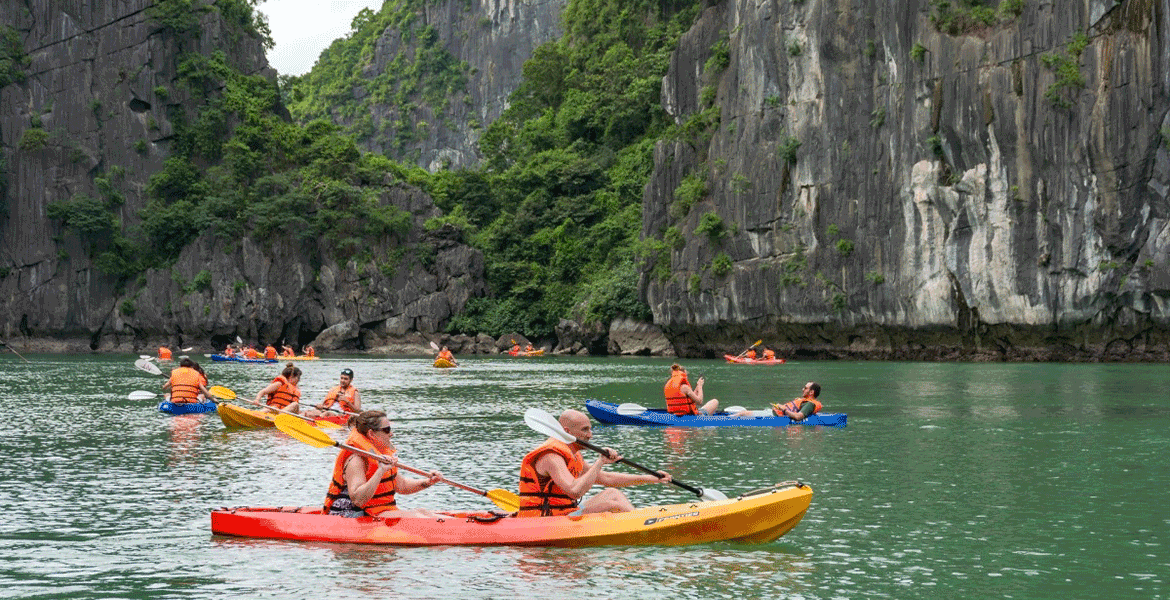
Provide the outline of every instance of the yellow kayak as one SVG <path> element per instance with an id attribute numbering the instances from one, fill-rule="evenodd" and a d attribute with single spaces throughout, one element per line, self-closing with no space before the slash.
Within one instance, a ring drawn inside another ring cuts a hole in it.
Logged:
<path id="1" fill-rule="evenodd" d="M 318 360 L 321 358 L 317 356 L 313 356 L 304 355 L 300 356 L 291 356 L 279 357 L 285 360 L 295 360 L 299 361 Z"/>
<path id="2" fill-rule="evenodd" d="M 434 361 L 433 366 L 437 368 L 453 368 L 457 366 L 455 363 L 448 360 L 441 358 L 439 358 Z"/>

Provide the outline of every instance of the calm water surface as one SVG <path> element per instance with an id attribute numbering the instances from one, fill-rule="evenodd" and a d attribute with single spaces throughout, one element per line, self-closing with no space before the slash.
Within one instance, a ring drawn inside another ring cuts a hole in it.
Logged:
<path id="1" fill-rule="evenodd" d="M 691 376 L 705 375 L 707 396 L 754 408 L 794 397 L 809 379 L 822 383 L 826 412 L 848 412 L 849 428 L 705 429 L 598 427 L 594 439 L 634 460 L 669 470 L 679 479 L 732 494 L 799 478 L 814 488 L 812 507 L 797 528 L 774 543 L 753 546 L 722 543 L 680 548 L 394 548 L 222 538 L 210 535 L 209 510 L 219 506 L 320 504 L 335 452 L 304 445 L 274 430 L 227 430 L 216 415 L 165 417 L 152 403 L 125 399 L 130 390 L 155 390 L 162 380 L 133 369 L 133 356 L 30 356 L 30 365 L 7 353 L 0 355 L 1 412 L 8 430 L 0 439 L 4 465 L 0 498 L 0 598 L 390 598 L 623 598 L 1165 598 L 1170 596 L 1170 514 L 1164 498 L 1170 483 L 1170 365 L 953 364 L 814 362 L 759 368 L 688 359 Z M 556 413 L 591 398 L 657 405 L 671 361 L 663 359 L 465 358 L 457 370 L 434 370 L 426 358 L 334 358 L 303 364 L 302 390 L 316 402 L 335 383 L 340 368 L 353 367 L 364 404 L 390 412 L 402 461 L 480 488 L 516 488 L 519 458 L 544 438 L 524 426 L 521 415 L 531 405 Z M 203 360 L 212 382 L 251 398 L 278 370 L 272 365 L 218 364 Z M 488 508 L 476 495 L 440 485 L 400 501 L 405 507 Z M 636 505 L 690 500 L 678 487 L 652 485 L 626 489 Z"/>

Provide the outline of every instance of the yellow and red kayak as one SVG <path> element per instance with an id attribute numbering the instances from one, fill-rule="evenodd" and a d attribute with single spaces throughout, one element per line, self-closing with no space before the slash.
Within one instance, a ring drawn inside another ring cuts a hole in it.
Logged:
<path id="1" fill-rule="evenodd" d="M 274 414 L 268 411 L 248 409 L 237 405 L 220 402 L 216 408 L 218 414 L 225 425 L 230 428 L 254 428 L 275 427 Z M 331 422 L 343 426 L 348 420 L 348 415 L 338 414 L 320 417 L 317 419 Z"/>
<path id="2" fill-rule="evenodd" d="M 443 358 L 439 358 L 434 361 L 433 366 L 436 368 L 453 368 L 457 366 L 454 362 L 448 360 Z"/>
<path id="3" fill-rule="evenodd" d="M 606 513 L 570 516 L 519 518 L 492 513 L 444 512 L 440 518 L 344 517 L 321 514 L 320 507 L 224 508 L 211 512 L 211 529 L 215 535 L 325 542 L 377 544 L 403 546 L 461 545 L 488 546 L 508 545 L 574 547 L 613 545 L 685 545 L 730 540 L 746 543 L 765 543 L 777 539 L 799 523 L 810 505 L 812 492 L 806 485 L 787 483 L 789 487 L 764 489 L 726 500 L 646 507 L 626 513 Z"/>
<path id="4" fill-rule="evenodd" d="M 533 357 L 542 356 L 546 353 L 544 348 L 530 351 L 519 351 L 515 352 L 509 351 L 508 354 L 515 357 L 517 356 L 522 357 Z"/>

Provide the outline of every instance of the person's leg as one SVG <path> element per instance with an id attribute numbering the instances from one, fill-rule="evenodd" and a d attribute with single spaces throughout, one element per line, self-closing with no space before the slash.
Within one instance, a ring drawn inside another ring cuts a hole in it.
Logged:
<path id="1" fill-rule="evenodd" d="M 587 500 L 581 504 L 581 514 L 608 512 L 629 512 L 635 508 L 632 504 L 621 491 L 615 488 L 606 488 L 600 492 Z"/>
<path id="2" fill-rule="evenodd" d="M 719 401 L 716 399 L 712 399 L 704 404 L 699 410 L 699 411 L 704 413 L 708 415 L 713 415 L 718 411 Z"/>

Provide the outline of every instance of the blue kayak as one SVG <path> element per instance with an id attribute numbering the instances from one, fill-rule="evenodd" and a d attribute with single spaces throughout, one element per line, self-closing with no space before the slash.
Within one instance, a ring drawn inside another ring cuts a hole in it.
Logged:
<path id="1" fill-rule="evenodd" d="M 790 418 L 773 415 L 760 417 L 733 417 L 726 413 L 718 413 L 714 415 L 697 415 L 679 416 L 671 414 L 664 409 L 649 409 L 639 414 L 631 415 L 618 414 L 618 404 L 587 399 L 586 406 L 589 413 L 600 422 L 610 424 L 648 426 L 676 426 L 699 427 L 724 426 L 755 426 L 778 427 L 793 425 L 828 426 L 845 428 L 847 424 L 847 415 L 843 413 L 816 413 L 801 421 L 794 421 Z"/>
<path id="2" fill-rule="evenodd" d="M 221 354 L 211 354 L 211 360 L 217 362 L 230 362 L 253 363 L 271 364 L 279 361 L 276 359 L 266 359 L 262 358 L 256 359 L 251 359 L 225 355 Z"/>
<path id="3" fill-rule="evenodd" d="M 157 408 L 162 412 L 174 415 L 211 412 L 216 410 L 216 402 L 188 403 L 173 403 L 169 401 L 162 401 Z"/>

